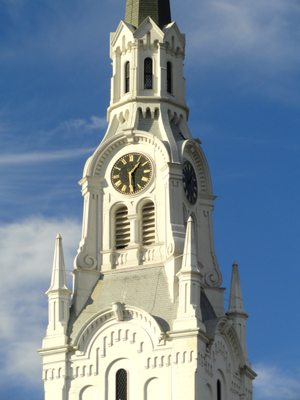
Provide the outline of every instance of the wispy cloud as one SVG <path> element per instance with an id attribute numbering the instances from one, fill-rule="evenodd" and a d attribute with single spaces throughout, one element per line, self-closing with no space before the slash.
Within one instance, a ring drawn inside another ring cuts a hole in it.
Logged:
<path id="1" fill-rule="evenodd" d="M 53 130 L 54 133 L 60 132 L 65 133 L 70 133 L 74 134 L 74 132 L 81 134 L 90 133 L 96 130 L 104 129 L 107 125 L 107 119 L 104 117 L 92 116 L 87 119 L 79 119 L 81 118 L 76 119 L 76 118 L 62 122 L 58 127 Z"/>
<path id="2" fill-rule="evenodd" d="M 46 152 L 41 152 L 6 154 L 0 154 L 0 165 L 16 165 L 29 164 L 51 162 L 61 160 L 65 160 L 67 159 L 79 157 L 83 155 L 91 153 L 94 150 L 91 148 L 75 149 L 61 150 Z"/>
<path id="3" fill-rule="evenodd" d="M 272 68 L 269 73 L 294 69 L 300 64 L 300 55 L 298 49 L 300 37 L 300 32 L 298 24 L 300 13 L 299 3 L 295 1 L 269 0 L 254 1 L 250 0 L 241 1 L 237 0 L 204 0 L 196 4 L 190 0 L 196 9 L 189 17 L 189 43 L 193 51 L 189 53 L 189 58 L 196 54 L 200 63 L 214 64 L 217 59 L 226 59 L 228 63 L 240 62 L 249 67 L 259 64 L 259 68 Z"/>
<path id="4" fill-rule="evenodd" d="M 41 346 L 41 341 L 46 329 L 47 304 L 44 293 L 48 288 L 50 280 L 53 254 L 54 239 L 58 230 L 63 235 L 64 243 L 64 250 L 67 269 L 72 270 L 72 262 L 80 235 L 80 224 L 73 220 L 49 220 L 42 218 L 31 218 L 17 223 L 0 226 L 0 251 L 4 261 L 1 266 L 0 295 L 0 317 L 1 321 L 0 332 L 1 349 L 0 354 L 1 361 L 0 368 L 0 384 L 7 383 L 7 379 L 13 380 L 17 379 L 21 385 L 41 385 L 41 361 L 35 350 Z"/>
<path id="5" fill-rule="evenodd" d="M 300 400 L 300 371 L 290 372 L 281 368 L 276 366 L 272 366 L 264 364 L 260 364 L 255 367 L 255 369 L 258 374 L 258 376 L 254 382 L 255 394 L 254 398 L 257 400 Z"/>
<path id="6" fill-rule="evenodd" d="M 188 46 L 187 65 L 197 71 L 194 79 L 207 79 L 209 74 L 215 73 L 216 80 L 226 76 L 231 85 L 238 87 L 241 92 L 250 92 L 282 102 L 298 106 L 300 102 L 298 76 L 300 68 L 300 54 L 299 50 L 300 34 L 299 26 L 300 12 L 299 2 L 295 0 L 284 1 L 280 0 L 204 0 L 200 1 L 188 0 L 184 3 L 184 7 L 189 7 L 194 11 L 188 14 L 182 11 L 183 5 L 178 4 L 178 8 L 184 16 L 182 24 L 188 35 Z M 199 70 L 206 71 L 199 74 Z"/>

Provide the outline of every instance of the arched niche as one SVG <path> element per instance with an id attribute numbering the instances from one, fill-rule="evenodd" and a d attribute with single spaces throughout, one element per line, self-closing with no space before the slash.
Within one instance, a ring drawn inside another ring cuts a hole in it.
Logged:
<path id="1" fill-rule="evenodd" d="M 98 398 L 96 390 L 93 386 L 85 386 L 80 392 L 79 399 L 82 400 L 98 400 Z"/>
<path id="2" fill-rule="evenodd" d="M 147 400 L 156 400 L 160 398 L 161 396 L 161 391 L 159 387 L 159 379 L 156 377 L 154 377 L 150 379 L 145 383 L 144 394 L 144 399 Z"/>

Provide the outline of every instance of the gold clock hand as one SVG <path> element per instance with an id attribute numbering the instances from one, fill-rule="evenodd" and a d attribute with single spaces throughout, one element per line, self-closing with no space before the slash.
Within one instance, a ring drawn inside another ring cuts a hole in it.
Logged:
<path id="1" fill-rule="evenodd" d="M 132 169 L 132 170 L 129 171 L 130 174 L 132 174 L 138 167 L 140 163 L 139 161 Z"/>
<path id="2" fill-rule="evenodd" d="M 130 194 L 131 193 L 135 192 L 134 191 L 132 180 L 132 173 L 130 170 L 128 173 L 129 183 Z"/>

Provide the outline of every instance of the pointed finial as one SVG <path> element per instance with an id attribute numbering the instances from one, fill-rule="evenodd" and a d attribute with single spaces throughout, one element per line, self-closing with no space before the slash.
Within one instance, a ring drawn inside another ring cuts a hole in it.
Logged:
<path id="1" fill-rule="evenodd" d="M 242 295 L 240 282 L 238 262 L 234 260 L 232 267 L 231 285 L 230 292 L 229 310 L 228 311 L 229 314 L 246 314 L 244 308 Z"/>
<path id="2" fill-rule="evenodd" d="M 68 290 L 66 283 L 66 277 L 64 257 L 63 251 L 62 238 L 60 234 L 56 234 L 55 246 L 53 264 L 51 284 L 50 287 L 46 293 L 49 293 L 50 291 L 59 290 Z"/>
<path id="3" fill-rule="evenodd" d="M 126 0 L 126 8 L 125 21 L 136 27 L 138 27 L 148 16 L 152 18 L 159 26 L 161 28 L 171 22 L 170 0 Z"/>
<path id="4" fill-rule="evenodd" d="M 188 271 L 199 272 L 198 265 L 197 257 L 196 242 L 195 234 L 194 223 L 192 216 L 191 215 L 188 219 L 187 224 L 185 241 L 182 265 L 182 271 Z"/>

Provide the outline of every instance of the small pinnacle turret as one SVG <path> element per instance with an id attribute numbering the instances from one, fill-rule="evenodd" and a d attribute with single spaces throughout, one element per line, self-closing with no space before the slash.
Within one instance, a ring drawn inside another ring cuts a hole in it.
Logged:
<path id="1" fill-rule="evenodd" d="M 187 223 L 186 233 L 182 263 L 182 268 L 177 274 L 179 281 L 179 304 L 177 318 L 174 324 L 175 329 L 181 330 L 182 329 L 192 329 L 199 328 L 203 331 L 205 331 L 205 327 L 202 320 L 201 309 L 201 280 L 202 276 L 199 269 L 197 259 L 197 254 L 195 233 L 194 222 L 191 216 L 190 216 Z"/>
<path id="2" fill-rule="evenodd" d="M 54 253 L 53 266 L 51 284 L 49 290 L 48 288 L 47 294 L 52 291 L 63 290 L 68 290 L 66 283 L 66 276 L 64 258 L 62 242 L 62 238 L 60 234 L 57 234 L 55 244 L 55 249 Z"/>
<path id="3" fill-rule="evenodd" d="M 171 22 L 170 0 L 126 0 L 126 8 L 125 21 L 136 27 L 138 27 L 148 16 L 152 18 L 161 28 Z"/>
<path id="4" fill-rule="evenodd" d="M 66 275 L 62 242 L 62 237 L 58 234 L 56 237 L 53 264 L 51 284 L 46 294 L 48 297 L 49 316 L 48 321 L 47 334 L 43 342 L 43 348 L 48 349 L 60 346 L 65 346 L 67 342 L 66 333 L 69 319 L 70 293 L 71 293 L 66 284 Z"/>
<path id="5" fill-rule="evenodd" d="M 230 291 L 230 297 L 228 313 L 231 314 L 246 314 L 244 308 L 242 295 L 240 281 L 239 275 L 238 264 L 235 260 L 232 266 L 231 288 Z"/>
<path id="6" fill-rule="evenodd" d="M 239 275 L 238 264 L 235 260 L 232 266 L 232 272 L 230 294 L 229 307 L 227 315 L 229 316 L 232 321 L 233 326 L 240 340 L 241 345 L 246 361 L 248 358 L 247 354 L 246 335 L 246 321 L 248 317 L 244 309 L 243 300 L 241 290 L 240 280 Z"/>
<path id="7" fill-rule="evenodd" d="M 190 216 L 187 222 L 186 236 L 185 241 L 183 257 L 182 266 L 182 271 L 188 271 L 192 272 L 199 273 L 198 264 L 197 259 L 196 244 L 194 229 L 194 223 L 192 217 Z"/>

